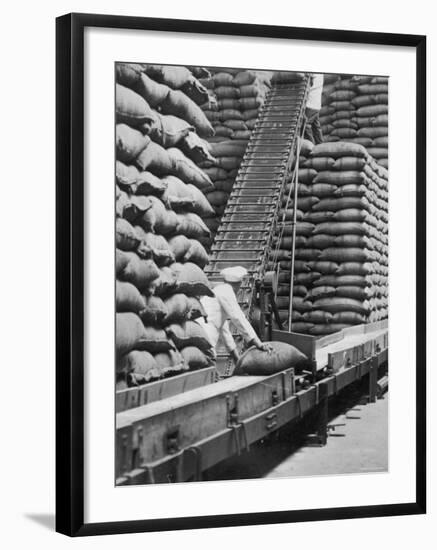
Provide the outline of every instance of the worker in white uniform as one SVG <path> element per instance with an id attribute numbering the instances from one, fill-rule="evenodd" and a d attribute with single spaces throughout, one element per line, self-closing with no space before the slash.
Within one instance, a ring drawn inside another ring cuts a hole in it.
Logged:
<path id="1" fill-rule="evenodd" d="M 312 142 L 316 145 L 323 142 L 323 137 L 319 117 L 321 106 L 324 78 L 323 74 L 313 74 L 311 77 L 311 85 L 308 96 L 305 113 L 307 120 L 304 137 Z"/>
<path id="2" fill-rule="evenodd" d="M 230 322 L 239 332 L 248 346 L 253 345 L 259 349 L 268 352 L 272 351 L 272 347 L 266 343 L 262 343 L 244 314 L 239 305 L 236 296 L 238 290 L 244 277 L 247 275 L 247 270 L 243 267 L 238 266 L 223 269 L 220 274 L 225 281 L 216 283 L 213 288 L 214 297 L 203 296 L 200 300 L 206 312 L 206 320 L 203 318 L 197 320 L 204 330 L 214 350 L 216 349 L 218 345 L 221 341 L 236 363 L 239 358 L 236 345 L 230 329 Z"/>

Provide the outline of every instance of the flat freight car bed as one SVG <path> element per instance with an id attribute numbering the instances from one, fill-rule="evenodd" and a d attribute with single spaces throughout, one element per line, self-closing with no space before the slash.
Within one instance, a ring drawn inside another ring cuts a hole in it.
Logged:
<path id="1" fill-rule="evenodd" d="M 293 343 L 298 347 L 303 342 L 312 349 L 311 353 L 328 367 L 323 377 L 303 389 L 296 390 L 296 377 L 292 368 L 270 376 L 235 376 L 158 401 L 118 413 L 116 419 L 116 444 L 117 448 L 116 483 L 122 485 L 197 480 L 202 479 L 202 472 L 225 459 L 249 449 L 251 444 L 272 433 L 291 421 L 298 420 L 315 408 L 327 405 L 327 400 L 349 385 L 367 376 L 369 383 L 369 401 L 375 401 L 378 389 L 378 368 L 388 360 L 387 328 L 385 322 L 372 325 L 361 326 L 324 339 L 324 346 L 319 345 L 315 339 Z M 273 335 L 279 339 L 293 339 L 293 334 L 278 334 Z"/>
<path id="2" fill-rule="evenodd" d="M 276 330 L 272 331 L 273 340 L 279 340 L 293 345 L 302 351 L 310 360 L 315 372 L 328 368 L 335 371 L 345 365 L 356 362 L 368 354 L 372 344 L 382 349 L 388 347 L 388 325 L 386 320 L 374 323 L 359 325 L 345 329 L 323 337 L 317 337 L 290 332 Z"/>

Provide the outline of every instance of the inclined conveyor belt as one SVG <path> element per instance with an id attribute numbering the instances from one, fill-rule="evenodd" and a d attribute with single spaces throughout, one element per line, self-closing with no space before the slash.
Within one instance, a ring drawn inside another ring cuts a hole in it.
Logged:
<path id="1" fill-rule="evenodd" d="M 247 317 L 251 317 L 258 282 L 262 281 L 273 245 L 273 239 L 279 216 L 287 178 L 293 163 L 298 137 L 301 133 L 304 122 L 305 107 L 309 86 L 309 79 L 306 75 L 299 83 L 274 84 L 267 96 L 250 139 L 211 250 L 210 262 L 205 271 L 211 280 L 217 277 L 223 268 L 238 265 L 245 267 L 248 271 L 248 275 L 243 282 L 238 295 L 238 300 Z"/>

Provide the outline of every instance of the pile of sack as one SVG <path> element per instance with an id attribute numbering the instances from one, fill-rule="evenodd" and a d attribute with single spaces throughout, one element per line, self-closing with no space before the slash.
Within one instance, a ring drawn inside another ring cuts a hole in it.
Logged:
<path id="1" fill-rule="evenodd" d="M 363 145 L 371 156 L 383 167 L 388 168 L 388 77 L 337 75 L 325 75 L 322 103 L 322 108 L 320 112 L 320 120 L 325 141 L 336 141 L 345 140 Z"/>
<path id="2" fill-rule="evenodd" d="M 214 130 L 199 105 L 206 101 L 208 92 L 188 68 L 138 64 L 116 63 L 116 360 L 118 387 L 134 386 L 191 369 L 203 368 L 211 364 L 212 351 L 206 335 L 195 319 L 205 315 L 199 297 L 213 294 L 203 269 L 209 260 L 204 245 L 210 238 L 210 231 L 203 221 L 216 214 L 203 193 L 214 189 L 211 179 L 198 165 L 215 163 L 205 139 L 213 135 Z"/>
<path id="3" fill-rule="evenodd" d="M 313 147 L 312 142 L 304 141 L 302 145 L 298 176 L 298 194 L 294 275 L 292 330 L 313 335 L 325 335 L 358 324 L 378 321 L 388 317 L 388 172 L 372 158 L 364 146 L 358 143 L 340 142 L 324 143 Z M 279 224 L 270 268 L 280 265 L 276 302 L 281 319 L 285 322 L 288 318 L 291 266 L 293 200 L 289 200 L 288 207 L 282 211 L 283 224 Z M 293 184 L 289 181 L 285 195 L 293 198 Z M 287 201 L 286 197 L 282 200 L 285 207 Z"/>
<path id="4" fill-rule="evenodd" d="M 215 136 L 207 138 L 210 145 L 211 154 L 217 159 L 217 165 L 208 167 L 204 164 L 205 170 L 215 185 L 215 189 L 206 193 L 208 199 L 215 211 L 216 216 L 205 221 L 214 236 L 218 227 L 250 137 L 255 126 L 259 111 L 269 90 L 272 73 L 267 71 L 256 71 L 236 69 L 225 69 L 219 68 L 208 78 L 200 79 L 201 83 L 208 89 L 209 95 L 208 100 L 201 107 L 214 128 Z"/>

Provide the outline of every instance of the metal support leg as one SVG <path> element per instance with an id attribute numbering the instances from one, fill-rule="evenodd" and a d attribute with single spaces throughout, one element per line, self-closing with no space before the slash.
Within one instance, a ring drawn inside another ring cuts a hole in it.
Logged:
<path id="1" fill-rule="evenodd" d="M 307 446 L 323 446 L 327 444 L 328 428 L 328 384 L 318 384 L 318 404 L 315 409 L 314 414 L 314 420 L 316 427 L 316 432 L 308 435 L 307 442 Z"/>
<path id="2" fill-rule="evenodd" d="M 369 373 L 369 403 L 375 403 L 377 398 L 378 386 L 378 361 L 377 356 L 374 356 L 371 361 Z"/>

